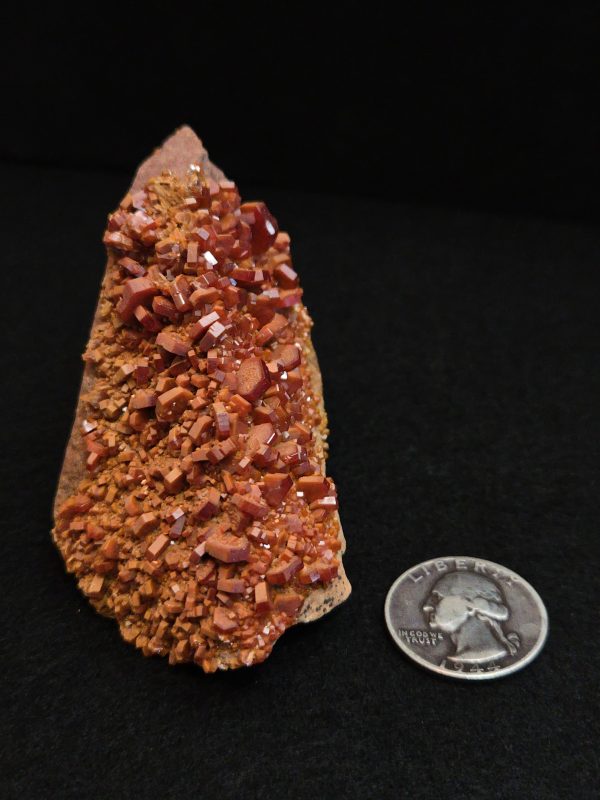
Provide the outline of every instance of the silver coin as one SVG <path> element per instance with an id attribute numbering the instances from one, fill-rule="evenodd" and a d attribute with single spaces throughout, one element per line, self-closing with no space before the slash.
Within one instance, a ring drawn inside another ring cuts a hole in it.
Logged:
<path id="1" fill-rule="evenodd" d="M 547 613 L 541 598 L 529 583 L 509 569 L 488 560 L 468 557 L 444 557 L 423 562 L 402 574 L 391 586 L 385 602 L 385 617 L 390 633 L 402 651 L 421 666 L 442 675 L 460 679 L 477 680 L 496 678 L 515 672 L 530 663 L 539 653 L 545 642 L 548 629 Z"/>

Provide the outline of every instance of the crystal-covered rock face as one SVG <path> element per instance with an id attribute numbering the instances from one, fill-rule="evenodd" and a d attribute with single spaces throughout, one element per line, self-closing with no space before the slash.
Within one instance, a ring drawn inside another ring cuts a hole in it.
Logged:
<path id="1" fill-rule="evenodd" d="M 289 253 L 289 240 L 263 202 L 241 203 L 235 183 L 208 179 L 197 170 L 185 181 L 165 173 L 126 197 L 110 219 L 104 239 L 111 255 L 111 271 L 101 299 L 102 317 L 84 357 L 96 367 L 95 385 L 85 399 L 84 437 L 88 476 L 59 510 L 55 535 L 69 567 L 77 574 L 83 591 L 105 612 L 117 617 L 124 637 L 147 653 L 168 653 L 171 662 L 194 661 L 211 672 L 226 654 L 228 667 L 263 661 L 284 629 L 295 622 L 307 594 L 338 576 L 340 543 L 335 484 L 323 474 L 323 453 L 317 433 L 325 426 L 305 358 L 311 322 L 301 306 L 302 291 Z"/>

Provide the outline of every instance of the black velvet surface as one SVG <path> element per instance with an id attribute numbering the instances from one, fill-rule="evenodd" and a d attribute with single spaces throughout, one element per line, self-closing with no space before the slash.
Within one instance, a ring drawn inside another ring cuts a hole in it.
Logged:
<path id="1" fill-rule="evenodd" d="M 227 164 L 230 175 L 286 189 L 313 190 L 315 183 L 331 192 L 453 205 L 594 220 L 598 210 L 600 116 L 597 112 L 600 22 L 596 0 L 493 4 L 403 3 L 392 15 L 389 2 L 347 0 L 342 4 L 263 0 L 229 9 L 218 3 L 179 2 L 172 7 L 161 0 L 145 0 L 144 5 L 120 3 L 117 14 L 102 3 L 87 3 L 85 14 L 74 14 L 56 4 L 7 4 L 0 60 L 0 92 L 7 110 L 0 131 L 0 158 L 47 165 L 124 170 L 144 158 L 168 132 L 185 121 L 202 134 L 216 163 Z"/>
<path id="2" fill-rule="evenodd" d="M 194 667 L 169 668 L 164 659 L 147 659 L 121 641 L 114 623 L 95 615 L 66 572 L 50 538 L 51 506 L 78 391 L 84 347 L 104 265 L 101 237 L 104 219 L 126 188 L 128 176 L 5 166 L 0 220 L 3 264 L 2 515 L 2 795 L 8 798 L 400 798 L 595 798 L 598 791 L 598 533 L 600 338 L 598 319 L 598 230 L 590 226 L 414 207 L 387 202 L 241 186 L 246 196 L 263 196 L 292 238 L 295 261 L 315 323 L 314 338 L 322 369 L 331 430 L 330 470 L 337 483 L 348 547 L 345 563 L 355 591 L 347 603 L 318 622 L 287 632 L 263 666 L 208 677 Z M 545 599 L 551 623 L 547 647 L 525 671 L 495 682 L 468 684 L 441 679 L 410 664 L 391 642 L 383 620 L 383 602 L 389 586 L 401 571 L 422 560 L 449 554 L 479 556 L 503 563 L 528 579 Z"/>

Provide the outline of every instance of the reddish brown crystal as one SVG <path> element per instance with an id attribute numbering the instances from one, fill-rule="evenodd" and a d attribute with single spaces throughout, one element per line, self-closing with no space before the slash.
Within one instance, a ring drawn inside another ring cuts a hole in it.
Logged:
<path id="1" fill-rule="evenodd" d="M 243 361 L 242 362 L 237 373 L 237 381 L 238 391 L 241 396 L 250 402 L 254 402 L 260 398 L 270 385 L 270 380 L 268 370 L 265 362 L 260 358 L 250 358 Z"/>
<path id="2" fill-rule="evenodd" d="M 191 392 L 179 386 L 159 395 L 156 402 L 156 410 L 157 418 L 164 421 L 173 421 L 179 418 L 189 403 L 193 396 Z"/>
<path id="3" fill-rule="evenodd" d="M 252 251 L 255 255 L 265 252 L 274 243 L 278 228 L 275 218 L 270 213 L 264 203 L 260 202 L 250 202 L 242 205 L 241 210 L 244 220 L 250 227 L 252 235 Z"/>
<path id="4" fill-rule="evenodd" d="M 160 556 L 169 545 L 169 541 L 168 537 L 161 533 L 151 544 L 146 551 L 146 557 L 150 560 L 154 560 Z"/>
<path id="5" fill-rule="evenodd" d="M 215 558 L 226 563 L 233 563 L 247 560 L 250 554 L 250 543 L 246 537 L 240 537 L 227 533 L 218 533 L 209 538 L 206 544 L 206 551 Z"/>
<path id="6" fill-rule="evenodd" d="M 233 617 L 227 613 L 223 607 L 217 606 L 214 611 L 213 620 L 215 627 L 221 631 L 225 632 L 229 632 L 237 628 L 237 623 Z"/>
<path id="7" fill-rule="evenodd" d="M 164 483 L 166 491 L 170 494 L 177 494 L 183 488 L 185 480 L 184 474 L 179 467 L 175 467 L 164 477 Z"/>
<path id="8" fill-rule="evenodd" d="M 193 341 L 199 338 L 209 329 L 211 325 L 219 321 L 219 315 L 217 312 L 213 311 L 200 318 L 189 330 L 189 338 Z"/>
<path id="9" fill-rule="evenodd" d="M 157 526 L 159 521 L 155 514 L 151 513 L 143 513 L 136 521 L 133 526 L 133 532 L 137 537 L 144 536 L 154 530 Z"/>
<path id="10" fill-rule="evenodd" d="M 279 559 L 266 574 L 266 578 L 269 583 L 276 585 L 284 585 L 289 582 L 294 575 L 302 568 L 302 560 L 295 555 L 291 559 L 287 560 Z"/>
<path id="11" fill-rule="evenodd" d="M 267 583 L 263 581 L 256 584 L 254 591 L 255 595 L 255 604 L 256 610 L 260 613 L 267 612 L 270 608 L 270 603 Z"/>
<path id="12" fill-rule="evenodd" d="M 256 286 L 264 282 L 266 278 L 265 273 L 260 269 L 251 269 L 238 267 L 234 267 L 231 273 L 231 277 L 237 282 L 249 287 Z"/>
<path id="13" fill-rule="evenodd" d="M 295 288 L 298 284 L 298 275 L 288 264 L 284 263 L 277 266 L 274 270 L 274 274 L 281 286 L 285 288 Z"/>
<path id="14" fill-rule="evenodd" d="M 156 338 L 156 344 L 162 347 L 169 352 L 173 354 L 183 356 L 187 354 L 189 347 L 189 341 L 180 339 L 176 336 L 167 332 L 161 331 Z"/>
<path id="15" fill-rule="evenodd" d="M 169 287 L 172 299 L 177 311 L 182 312 L 188 311 L 191 309 L 192 305 L 190 301 L 190 292 L 189 285 L 184 276 L 180 275 L 173 280 Z"/>
<path id="16" fill-rule="evenodd" d="M 139 263 L 133 259 L 128 257 L 122 257 L 117 263 L 121 266 L 131 275 L 135 277 L 139 277 L 144 275 L 146 271 L 144 267 Z"/>
<path id="17" fill-rule="evenodd" d="M 302 605 L 304 599 L 303 596 L 294 592 L 280 592 L 275 596 L 274 605 L 277 610 L 282 611 L 291 616 L 295 615 Z"/>
<path id="18" fill-rule="evenodd" d="M 263 493 L 266 500 L 269 505 L 274 507 L 278 507 L 291 489 L 293 485 L 292 477 L 286 473 L 269 473 L 264 476 L 263 484 L 264 483 Z"/>
<path id="19" fill-rule="evenodd" d="M 152 301 L 152 308 L 156 315 L 165 317 L 172 322 L 177 322 L 180 316 L 174 303 L 169 299 L 163 296 L 155 296 Z"/>
<path id="20" fill-rule="evenodd" d="M 195 508 L 195 515 L 200 519 L 205 520 L 209 519 L 218 512 L 220 503 L 220 494 L 215 488 L 211 487 L 206 492 L 199 500 Z"/>
<path id="21" fill-rule="evenodd" d="M 206 331 L 198 344 L 199 350 L 206 352 L 217 344 L 227 329 L 220 321 L 214 321 Z"/>
<path id="22" fill-rule="evenodd" d="M 253 453 L 259 449 L 262 445 L 269 445 L 276 439 L 276 433 L 273 424 L 270 422 L 264 422 L 253 426 L 250 431 L 246 444 L 246 449 L 248 453 Z"/>
<path id="23" fill-rule="evenodd" d="M 329 490 L 329 484 L 327 478 L 321 475 L 312 475 L 310 476 L 300 477 L 297 482 L 297 490 L 302 493 L 309 503 L 326 496 Z"/>
<path id="24" fill-rule="evenodd" d="M 267 516 L 269 509 L 260 499 L 250 495 L 234 494 L 232 500 L 239 509 L 244 513 L 256 519 L 261 519 Z"/>
<path id="25" fill-rule="evenodd" d="M 129 280 L 125 283 L 121 299 L 117 305 L 117 312 L 126 323 L 131 317 L 136 307 L 143 304 L 150 298 L 158 292 L 154 283 L 148 277 L 140 277 Z"/>

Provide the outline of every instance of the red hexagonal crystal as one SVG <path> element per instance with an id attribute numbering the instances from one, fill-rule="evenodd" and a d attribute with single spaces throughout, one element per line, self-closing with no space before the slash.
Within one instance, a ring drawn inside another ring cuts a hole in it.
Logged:
<path id="1" fill-rule="evenodd" d="M 251 245 L 253 254 L 257 255 L 265 252 L 274 243 L 278 230 L 277 222 L 263 202 L 249 202 L 241 205 L 242 218 L 250 227 L 252 235 L 252 240 Z"/>

